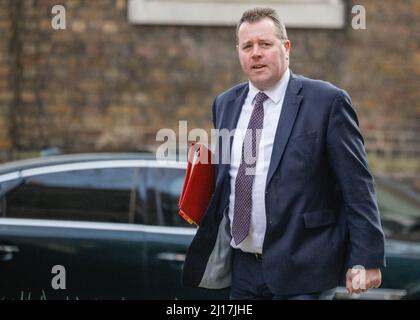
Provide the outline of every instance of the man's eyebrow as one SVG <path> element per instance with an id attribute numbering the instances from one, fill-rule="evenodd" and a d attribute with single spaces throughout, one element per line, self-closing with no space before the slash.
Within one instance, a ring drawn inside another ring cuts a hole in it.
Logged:
<path id="1" fill-rule="evenodd" d="M 267 38 L 261 38 L 256 42 L 260 43 L 265 42 L 273 43 L 273 40 L 271 40 Z M 245 41 L 241 43 L 239 43 L 239 46 L 243 46 L 245 45 L 252 44 L 253 42 L 253 40 L 249 40 Z"/>
<path id="2" fill-rule="evenodd" d="M 252 43 L 252 41 L 250 40 L 246 40 L 248 41 L 245 41 L 239 44 L 241 45 L 241 46 Z"/>

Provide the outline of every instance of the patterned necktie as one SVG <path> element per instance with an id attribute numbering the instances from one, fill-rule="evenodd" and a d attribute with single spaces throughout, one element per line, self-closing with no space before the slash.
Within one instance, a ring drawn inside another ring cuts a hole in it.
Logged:
<path id="1" fill-rule="evenodd" d="M 242 152 L 241 161 L 235 181 L 235 191 L 234 212 L 232 228 L 232 235 L 237 246 L 248 236 L 251 219 L 252 203 L 252 192 L 255 174 L 257 154 L 258 154 L 258 147 L 261 135 L 261 130 L 263 129 L 264 113 L 263 103 L 268 97 L 265 93 L 259 92 L 255 98 L 255 102 L 242 147 Z"/>

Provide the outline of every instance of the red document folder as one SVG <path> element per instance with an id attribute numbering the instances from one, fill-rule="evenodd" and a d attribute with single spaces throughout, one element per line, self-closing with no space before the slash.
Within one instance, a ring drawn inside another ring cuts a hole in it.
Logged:
<path id="1" fill-rule="evenodd" d="M 189 149 L 188 163 L 183 188 L 178 204 L 179 208 L 179 214 L 189 223 L 199 225 L 204 214 L 207 208 L 215 187 L 214 176 L 214 169 L 212 161 L 213 157 L 212 152 L 205 146 L 199 143 L 192 143 Z"/>

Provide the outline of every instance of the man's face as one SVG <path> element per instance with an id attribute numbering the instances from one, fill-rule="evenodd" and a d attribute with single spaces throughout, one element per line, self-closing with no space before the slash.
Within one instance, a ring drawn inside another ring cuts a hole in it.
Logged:
<path id="1" fill-rule="evenodd" d="M 270 88 L 279 81 L 289 65 L 289 53 L 291 44 L 289 40 L 281 41 L 276 35 L 274 22 L 268 18 L 264 18 L 254 23 L 245 22 L 240 25 L 238 32 L 238 44 L 237 48 L 240 63 L 244 72 L 255 87 L 262 91 Z"/>

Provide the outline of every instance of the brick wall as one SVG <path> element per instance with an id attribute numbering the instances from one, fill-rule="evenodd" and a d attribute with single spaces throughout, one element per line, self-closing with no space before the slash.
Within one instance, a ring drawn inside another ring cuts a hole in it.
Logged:
<path id="1" fill-rule="evenodd" d="M 126 1 L 65 1 L 67 12 L 67 30 L 52 30 L 50 23 L 51 17 L 50 10 L 56 1 L 37 1 L 25 0 L 22 9 L 25 18 L 20 25 L 19 41 L 23 44 L 19 59 L 22 65 L 21 86 L 21 102 L 14 110 L 16 124 L 12 130 L 16 137 L 13 149 L 28 150 L 48 145 L 58 146 L 69 152 L 99 150 L 136 150 L 140 145 L 154 142 L 157 128 L 178 126 L 178 119 L 189 119 L 191 127 L 210 127 L 209 107 L 215 94 L 241 78 L 237 64 L 231 62 L 236 58 L 231 43 L 232 37 L 231 30 L 224 28 L 158 27 L 144 27 L 128 24 Z"/>
<path id="2" fill-rule="evenodd" d="M 11 72 L 11 58 L 9 54 L 9 41 L 12 35 L 12 28 L 10 16 L 9 0 L 0 0 L 0 158 L 4 159 L 8 157 L 8 153 L 11 147 L 11 142 L 9 132 L 9 113 L 12 97 L 10 78 Z"/>
<path id="3" fill-rule="evenodd" d="M 36 151 L 45 146 L 57 146 L 68 152 L 119 150 L 139 150 L 144 145 L 155 143 L 156 130 L 165 127 L 177 129 L 179 120 L 188 120 L 189 129 L 196 127 L 211 128 L 210 108 L 214 95 L 243 79 L 233 46 L 234 27 L 141 26 L 128 24 L 126 0 L 107 0 L 93 1 L 71 0 L 61 1 L 67 9 L 67 29 L 59 31 L 51 28 L 51 7 L 58 2 L 54 0 L 25 0 L 17 7 L 17 1 L 0 0 L 0 150 L 15 157 L 24 152 Z M 358 111 L 371 165 L 379 172 L 411 174 L 420 174 L 420 126 L 419 81 L 420 65 L 419 38 L 420 4 L 418 0 L 348 1 L 349 7 L 355 3 L 365 5 L 367 12 L 367 30 L 354 30 L 349 25 L 343 30 L 316 30 L 288 29 L 293 44 L 291 65 L 294 72 L 331 81 L 349 92 Z"/>
<path id="4" fill-rule="evenodd" d="M 372 165 L 379 171 L 384 173 L 395 172 L 420 173 L 420 90 L 420 52 L 419 48 L 420 36 L 417 31 L 420 27 L 420 2 L 416 0 L 408 1 L 370 1 L 360 1 L 365 6 L 367 13 L 367 30 L 349 32 L 349 45 L 345 46 L 348 51 L 346 67 L 340 82 L 351 92 L 354 101 L 359 110 L 361 125 L 366 138 L 366 145 Z"/>

